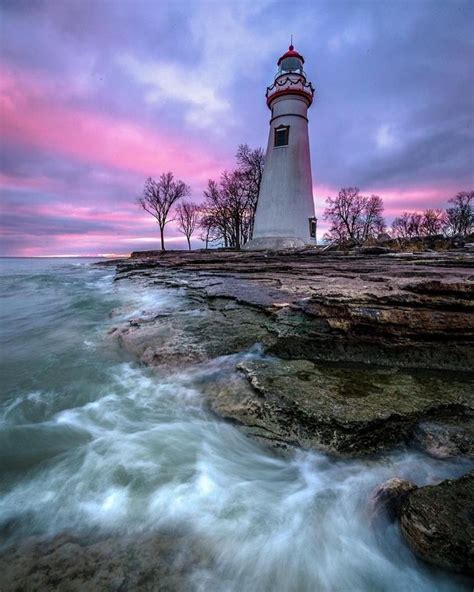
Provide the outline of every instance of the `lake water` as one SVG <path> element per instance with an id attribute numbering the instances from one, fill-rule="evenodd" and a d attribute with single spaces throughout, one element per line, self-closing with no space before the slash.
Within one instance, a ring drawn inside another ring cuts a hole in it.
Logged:
<path id="1" fill-rule="evenodd" d="M 174 310 L 185 296 L 169 290 L 146 290 L 125 282 L 113 283 L 113 269 L 94 267 L 90 260 L 42 259 L 2 259 L 0 289 L 1 356 L 0 435 L 0 525 L 16 525 L 4 529 L 3 546 L 32 535 L 51 536 L 66 531 L 86 535 L 90 531 L 119 536 L 178 529 L 198 538 L 214 557 L 214 568 L 191 574 L 195 590 L 244 592 L 412 592 L 454 591 L 470 589 L 454 576 L 432 569 L 415 559 L 401 540 L 396 524 L 387 527 L 382 537 L 377 537 L 370 525 L 369 495 L 375 485 L 393 476 L 407 477 L 422 485 L 467 472 L 468 464 L 462 460 L 438 461 L 418 452 L 402 450 L 365 460 L 335 460 L 318 453 L 300 453 L 295 459 L 279 458 L 206 411 L 199 385 L 204 377 L 231 372 L 238 357 L 259 356 L 258 349 L 171 374 L 158 374 L 126 358 L 106 332 L 111 326 L 144 311 Z"/>

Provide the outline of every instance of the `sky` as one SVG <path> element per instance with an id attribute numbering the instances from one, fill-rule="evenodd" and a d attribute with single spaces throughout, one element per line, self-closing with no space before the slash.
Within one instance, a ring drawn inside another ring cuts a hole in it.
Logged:
<path id="1" fill-rule="evenodd" d="M 345 186 L 358 186 L 363 194 L 379 194 L 384 200 L 387 221 L 402 211 L 444 206 L 458 191 L 474 189 L 474 35 L 474 2 L 467 0 L 332 0 L 328 1 L 218 0 L 0 0 L 0 167 L 1 217 L 0 256 L 93 255 L 127 254 L 131 251 L 159 248 L 158 226 L 136 203 L 147 177 L 170 171 L 192 187 L 192 200 L 200 203 L 206 182 L 234 166 L 237 146 L 246 142 L 252 147 L 266 147 L 269 115 L 265 100 L 265 87 L 272 82 L 278 57 L 287 50 L 291 33 L 297 50 L 304 55 L 306 73 L 316 88 L 316 98 L 308 114 L 316 215 L 320 219 L 319 236 L 324 232 L 323 212 L 326 198 Z M 166 230 L 168 248 L 185 248 L 185 239 L 171 223 Z"/>

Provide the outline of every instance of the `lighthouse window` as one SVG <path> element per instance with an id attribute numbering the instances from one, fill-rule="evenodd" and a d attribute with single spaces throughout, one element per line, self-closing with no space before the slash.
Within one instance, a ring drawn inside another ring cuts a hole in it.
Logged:
<path id="1" fill-rule="evenodd" d="M 289 137 L 289 126 L 281 126 L 275 129 L 275 133 L 274 146 L 277 147 L 284 146 L 288 145 Z"/>

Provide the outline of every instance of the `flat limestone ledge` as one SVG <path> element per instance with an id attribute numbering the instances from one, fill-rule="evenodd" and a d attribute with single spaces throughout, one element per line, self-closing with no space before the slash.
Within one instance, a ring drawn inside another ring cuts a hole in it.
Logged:
<path id="1" fill-rule="evenodd" d="M 261 339 L 269 352 L 282 358 L 354 362 L 394 367 L 446 369 L 470 371 L 474 366 L 474 255 L 456 252 L 411 254 L 351 255 L 324 254 L 312 247 L 301 250 L 276 252 L 196 251 L 151 252 L 135 253 L 130 259 L 117 262 L 117 279 L 130 279 L 156 285 L 184 288 L 190 297 L 202 299 L 203 306 L 219 299 L 257 310 L 268 318 L 267 337 Z"/>

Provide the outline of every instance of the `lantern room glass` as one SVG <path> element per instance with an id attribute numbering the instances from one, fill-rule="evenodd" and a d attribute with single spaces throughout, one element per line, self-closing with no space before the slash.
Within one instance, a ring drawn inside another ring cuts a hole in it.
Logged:
<path id="1" fill-rule="evenodd" d="M 303 75 L 303 66 L 302 62 L 299 58 L 295 57 L 287 57 L 282 60 L 279 67 L 279 74 L 284 73 L 291 72 L 295 72 Z"/>

